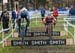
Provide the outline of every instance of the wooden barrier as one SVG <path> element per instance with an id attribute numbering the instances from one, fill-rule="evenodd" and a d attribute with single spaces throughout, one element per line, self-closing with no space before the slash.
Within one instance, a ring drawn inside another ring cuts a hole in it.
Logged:
<path id="1" fill-rule="evenodd" d="M 50 39 L 48 40 L 24 40 L 23 42 L 20 40 L 14 40 L 8 41 L 4 41 L 4 46 L 21 46 L 21 44 L 24 46 L 39 46 L 52 45 L 70 45 L 74 44 L 73 41 L 73 39 Z"/>
<path id="2" fill-rule="evenodd" d="M 48 33 L 44 32 L 28 32 L 26 36 L 24 37 L 28 37 L 41 36 L 49 36 Z M 67 34 L 63 31 L 61 32 L 52 32 L 54 33 L 50 36 L 64 36 Z M 18 38 L 19 37 L 21 37 L 21 35 L 19 36 L 19 35 L 16 31 L 12 37 Z M 54 34 L 55 35 L 53 35 L 53 34 Z"/>
<path id="3" fill-rule="evenodd" d="M 4 46 L 11 46 L 11 41 L 4 41 Z"/>

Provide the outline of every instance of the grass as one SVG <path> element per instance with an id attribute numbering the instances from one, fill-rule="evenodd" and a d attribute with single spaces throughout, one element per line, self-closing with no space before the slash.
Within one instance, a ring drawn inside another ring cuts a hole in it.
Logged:
<path id="1" fill-rule="evenodd" d="M 57 46 L 51 45 L 51 46 L 25 46 L 24 49 L 20 48 L 20 47 L 13 47 L 11 46 L 11 47 L 5 47 L 5 48 L 2 48 L 2 45 L 0 45 L 0 53 L 47 53 L 47 52 L 52 50 L 52 51 L 74 51 L 75 50 L 75 46 L 74 45 L 71 45 L 71 46 L 66 46 L 64 45 L 62 46 L 60 45 L 59 46 L 57 45 Z M 34 28 L 35 27 L 35 28 L 42 27 L 43 29 L 45 29 L 45 26 L 42 24 L 41 19 L 37 19 L 37 23 L 34 22 L 36 19 L 31 19 L 31 22 L 30 22 L 30 28 Z M 55 27 L 54 31 L 64 31 L 64 28 L 63 28 L 64 26 L 63 26 L 63 22 L 59 22 L 59 20 L 63 20 L 64 17 L 66 16 L 59 16 L 59 18 L 58 18 L 58 23 L 56 24 L 56 27 Z M 63 40 L 64 38 L 72 38 L 72 35 L 69 34 L 63 37 L 53 37 L 53 38 L 59 39 L 62 38 Z M 73 28 L 72 27 L 69 27 L 69 30 L 70 32 L 73 32 Z M 10 34 L 11 31 L 8 32 L 8 33 L 5 34 L 5 36 L 8 36 L 8 34 Z M 12 40 L 13 39 L 13 40 L 17 38 L 12 38 L 11 37 L 8 40 Z M 39 38 L 40 39 L 41 37 L 36 37 L 34 39 Z M 37 29 L 38 31 L 42 29 Z M 32 37 L 31 39 L 33 39 Z M 28 38 L 25 38 L 28 39 Z M 1 38 L 1 36 L 0 37 Z M 16 30 L 15 31 L 16 31 Z M 43 37 L 44 38 L 44 37 Z M 46 38 L 46 37 L 45 38 Z M 29 38 L 30 39 L 30 38 Z"/>

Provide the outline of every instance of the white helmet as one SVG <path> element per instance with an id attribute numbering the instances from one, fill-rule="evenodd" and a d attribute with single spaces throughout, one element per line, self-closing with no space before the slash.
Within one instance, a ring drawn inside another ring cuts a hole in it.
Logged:
<path id="1" fill-rule="evenodd" d="M 21 9 L 21 13 L 23 11 L 27 11 L 27 9 L 25 7 Z"/>

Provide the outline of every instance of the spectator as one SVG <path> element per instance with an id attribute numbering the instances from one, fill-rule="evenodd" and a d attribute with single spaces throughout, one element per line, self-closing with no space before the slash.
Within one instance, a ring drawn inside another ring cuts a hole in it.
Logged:
<path id="1" fill-rule="evenodd" d="M 75 18 L 75 7 L 73 6 L 71 6 L 69 13 L 69 18 Z M 75 24 L 75 19 L 71 19 L 71 23 L 70 21 L 71 24 Z"/>
<path id="2" fill-rule="evenodd" d="M 16 15 L 16 11 L 17 10 L 13 9 L 12 13 L 12 17 L 13 29 L 15 27 L 15 23 Z"/>
<path id="3" fill-rule="evenodd" d="M 58 14 L 58 9 L 55 7 L 53 7 L 53 15 L 57 20 Z"/>
<path id="4" fill-rule="evenodd" d="M 41 9 L 41 13 L 42 21 L 44 19 L 45 15 L 45 9 L 43 8 Z"/>
<path id="5" fill-rule="evenodd" d="M 17 17 L 16 18 L 18 19 L 18 16 L 20 12 L 20 7 L 18 7 L 16 11 L 16 15 Z"/>
<path id="6" fill-rule="evenodd" d="M 55 7 L 53 7 L 53 15 L 56 19 L 57 21 L 58 13 L 58 9 Z M 54 28 L 56 24 L 57 23 L 54 23 Z"/>
<path id="7" fill-rule="evenodd" d="M 3 9 L 5 10 L 1 13 L 1 17 L 3 28 L 4 29 L 5 29 L 9 28 L 8 24 L 9 26 L 9 14 L 7 10 L 8 9 Z M 4 31 L 7 32 L 9 31 Z"/>
<path id="8" fill-rule="evenodd" d="M 69 13 L 69 15 L 73 16 L 74 14 L 75 16 L 75 7 L 71 6 Z"/>

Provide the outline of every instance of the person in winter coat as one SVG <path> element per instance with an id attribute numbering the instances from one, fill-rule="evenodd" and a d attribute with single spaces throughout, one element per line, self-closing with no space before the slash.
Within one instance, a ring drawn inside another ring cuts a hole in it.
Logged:
<path id="1" fill-rule="evenodd" d="M 8 29 L 9 27 L 9 11 L 8 13 L 7 9 L 3 9 L 5 10 L 1 13 L 1 17 L 3 28 L 4 29 Z"/>
<path id="2" fill-rule="evenodd" d="M 75 6 L 71 7 L 70 11 L 69 9 L 69 14 L 68 18 L 75 18 L 75 7 L 73 7 Z M 71 24 L 74 24 L 75 26 L 75 19 L 71 19 Z"/>
<path id="3" fill-rule="evenodd" d="M 45 16 L 45 12 L 46 13 L 44 8 L 41 9 L 41 14 L 42 20 L 43 20 Z"/>
<path id="4" fill-rule="evenodd" d="M 69 11 L 69 15 L 71 16 L 75 16 L 75 7 L 71 7 L 71 9 Z"/>
<path id="5" fill-rule="evenodd" d="M 53 7 L 53 15 L 57 20 L 58 14 L 58 9 L 55 7 Z"/>
<path id="6" fill-rule="evenodd" d="M 16 11 L 17 10 L 13 9 L 12 13 L 12 17 L 13 29 L 15 26 L 15 22 L 16 18 L 17 14 L 16 16 Z"/>

